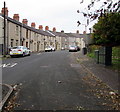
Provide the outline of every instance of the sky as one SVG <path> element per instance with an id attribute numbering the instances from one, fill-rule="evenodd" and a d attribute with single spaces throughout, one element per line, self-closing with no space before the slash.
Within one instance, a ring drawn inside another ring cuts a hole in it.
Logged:
<path id="1" fill-rule="evenodd" d="M 20 18 L 20 22 L 22 22 L 22 19 L 27 19 L 28 21 L 28 26 L 31 26 L 31 23 L 34 22 L 36 23 L 36 28 L 40 27 L 39 26 L 39 25 L 43 25 L 43 29 L 45 29 L 45 26 L 49 26 L 49 29 L 52 30 L 54 26 L 59 33 L 62 29 L 63 30 L 65 31 L 63 32 L 70 33 L 70 32 L 75 33 L 78 29 L 80 33 L 84 33 L 83 32 L 85 29 L 85 25 L 81 25 L 84 24 L 86 24 L 86 19 L 84 18 L 82 13 L 77 13 L 77 10 L 84 11 L 87 6 L 90 2 L 92 0 L 85 0 L 84 3 L 80 4 L 80 3 L 82 0 L 1 0 L 0 3 L 0 9 L 2 9 L 4 5 L 4 1 L 6 2 L 6 7 L 8 7 L 9 13 L 9 17 L 13 18 L 14 13 L 15 14 L 19 14 Z M 87 32 L 89 32 L 89 28 L 93 26 L 92 25 L 96 24 L 94 23 L 96 22 L 92 22 L 87 28 Z M 78 28 L 77 24 L 78 19 L 82 23 Z"/>

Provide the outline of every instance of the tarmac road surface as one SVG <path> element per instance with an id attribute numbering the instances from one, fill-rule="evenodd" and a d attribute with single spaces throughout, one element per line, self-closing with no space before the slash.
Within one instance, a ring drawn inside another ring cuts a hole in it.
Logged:
<path id="1" fill-rule="evenodd" d="M 88 73 L 83 69 L 81 65 L 76 63 L 73 55 L 76 52 L 60 51 L 54 51 L 56 52 L 35 53 L 30 56 L 15 58 L 10 58 L 2 61 L 4 65 L 0 66 L 3 67 L 3 83 L 9 84 L 12 85 L 17 84 L 21 84 L 21 88 L 19 92 L 19 94 L 15 103 L 16 103 L 20 106 L 15 106 L 15 110 L 103 110 L 108 108 L 108 107 L 104 105 L 100 105 L 104 102 L 104 99 L 100 99 L 94 96 L 94 94 L 88 91 L 92 89 L 82 80 L 83 76 L 87 75 Z"/>

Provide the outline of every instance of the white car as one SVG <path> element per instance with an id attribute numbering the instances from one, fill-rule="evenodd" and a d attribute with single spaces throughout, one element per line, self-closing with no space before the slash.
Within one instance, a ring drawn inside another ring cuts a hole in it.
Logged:
<path id="1" fill-rule="evenodd" d="M 51 45 L 52 51 L 55 51 L 55 47 L 52 47 Z"/>
<path id="2" fill-rule="evenodd" d="M 49 51 L 53 51 L 52 50 L 51 46 L 47 46 L 46 48 L 45 46 L 45 52 Z"/>
<path id="3" fill-rule="evenodd" d="M 65 50 L 64 46 L 63 48 L 62 46 L 61 50 Z"/>
<path id="4" fill-rule="evenodd" d="M 55 48 L 51 46 L 47 46 L 45 49 L 45 52 L 50 51 L 55 51 Z"/>
<path id="5" fill-rule="evenodd" d="M 26 48 L 28 47 L 22 46 L 14 46 L 16 47 L 12 47 L 10 50 L 10 55 L 11 57 L 16 56 L 23 56 L 30 55 L 30 49 Z"/>
<path id="6" fill-rule="evenodd" d="M 78 48 L 76 47 L 78 46 L 72 45 L 70 46 L 69 47 L 69 52 L 72 51 L 77 51 Z"/>

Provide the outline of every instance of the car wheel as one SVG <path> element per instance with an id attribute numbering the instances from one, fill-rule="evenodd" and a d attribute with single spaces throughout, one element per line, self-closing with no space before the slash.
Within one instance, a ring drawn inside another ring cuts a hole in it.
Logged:
<path id="1" fill-rule="evenodd" d="M 12 58 L 15 56 L 11 55 L 11 59 Z"/>
<path id="2" fill-rule="evenodd" d="M 29 52 L 28 56 L 30 56 L 32 54 Z"/>
<path id="3" fill-rule="evenodd" d="M 24 58 L 25 54 L 24 51 L 22 55 Z"/>

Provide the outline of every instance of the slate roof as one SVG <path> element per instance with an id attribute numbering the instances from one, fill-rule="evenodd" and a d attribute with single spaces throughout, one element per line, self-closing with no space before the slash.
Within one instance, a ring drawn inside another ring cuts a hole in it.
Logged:
<path id="1" fill-rule="evenodd" d="M 22 27 L 35 32 L 42 35 L 47 36 L 53 36 L 53 35 L 45 31 L 37 29 L 34 28 L 26 25 L 22 23 L 11 18 L 7 16 L 6 15 L 6 19 L 9 21 Z M 4 15 L 0 14 L 1 17 L 4 17 L 2 16 Z"/>
<path id="2" fill-rule="evenodd" d="M 54 36 L 66 37 L 70 37 L 83 38 L 84 36 L 84 34 L 70 33 L 57 32 L 49 31 L 51 30 L 45 31 L 37 29 L 34 28 L 26 25 L 22 23 L 11 18 L 7 16 L 6 15 L 6 19 L 9 21 L 22 27 L 32 31 L 45 36 L 56 37 Z M 0 14 L 1 17 L 4 17 L 2 16 L 4 15 Z M 87 34 L 88 36 L 91 34 Z"/>
<path id="3" fill-rule="evenodd" d="M 61 37 L 68 37 L 68 35 L 64 34 L 66 33 L 60 32 L 55 32 Z"/>
<path id="4" fill-rule="evenodd" d="M 60 32 L 54 32 L 49 30 L 49 32 L 50 32 L 56 36 L 64 37 L 68 37 L 69 36 L 64 33 Z"/>
<path id="5" fill-rule="evenodd" d="M 84 34 L 72 33 L 65 33 L 70 37 L 83 38 L 84 36 Z M 88 33 L 87 35 L 89 35 Z"/>

